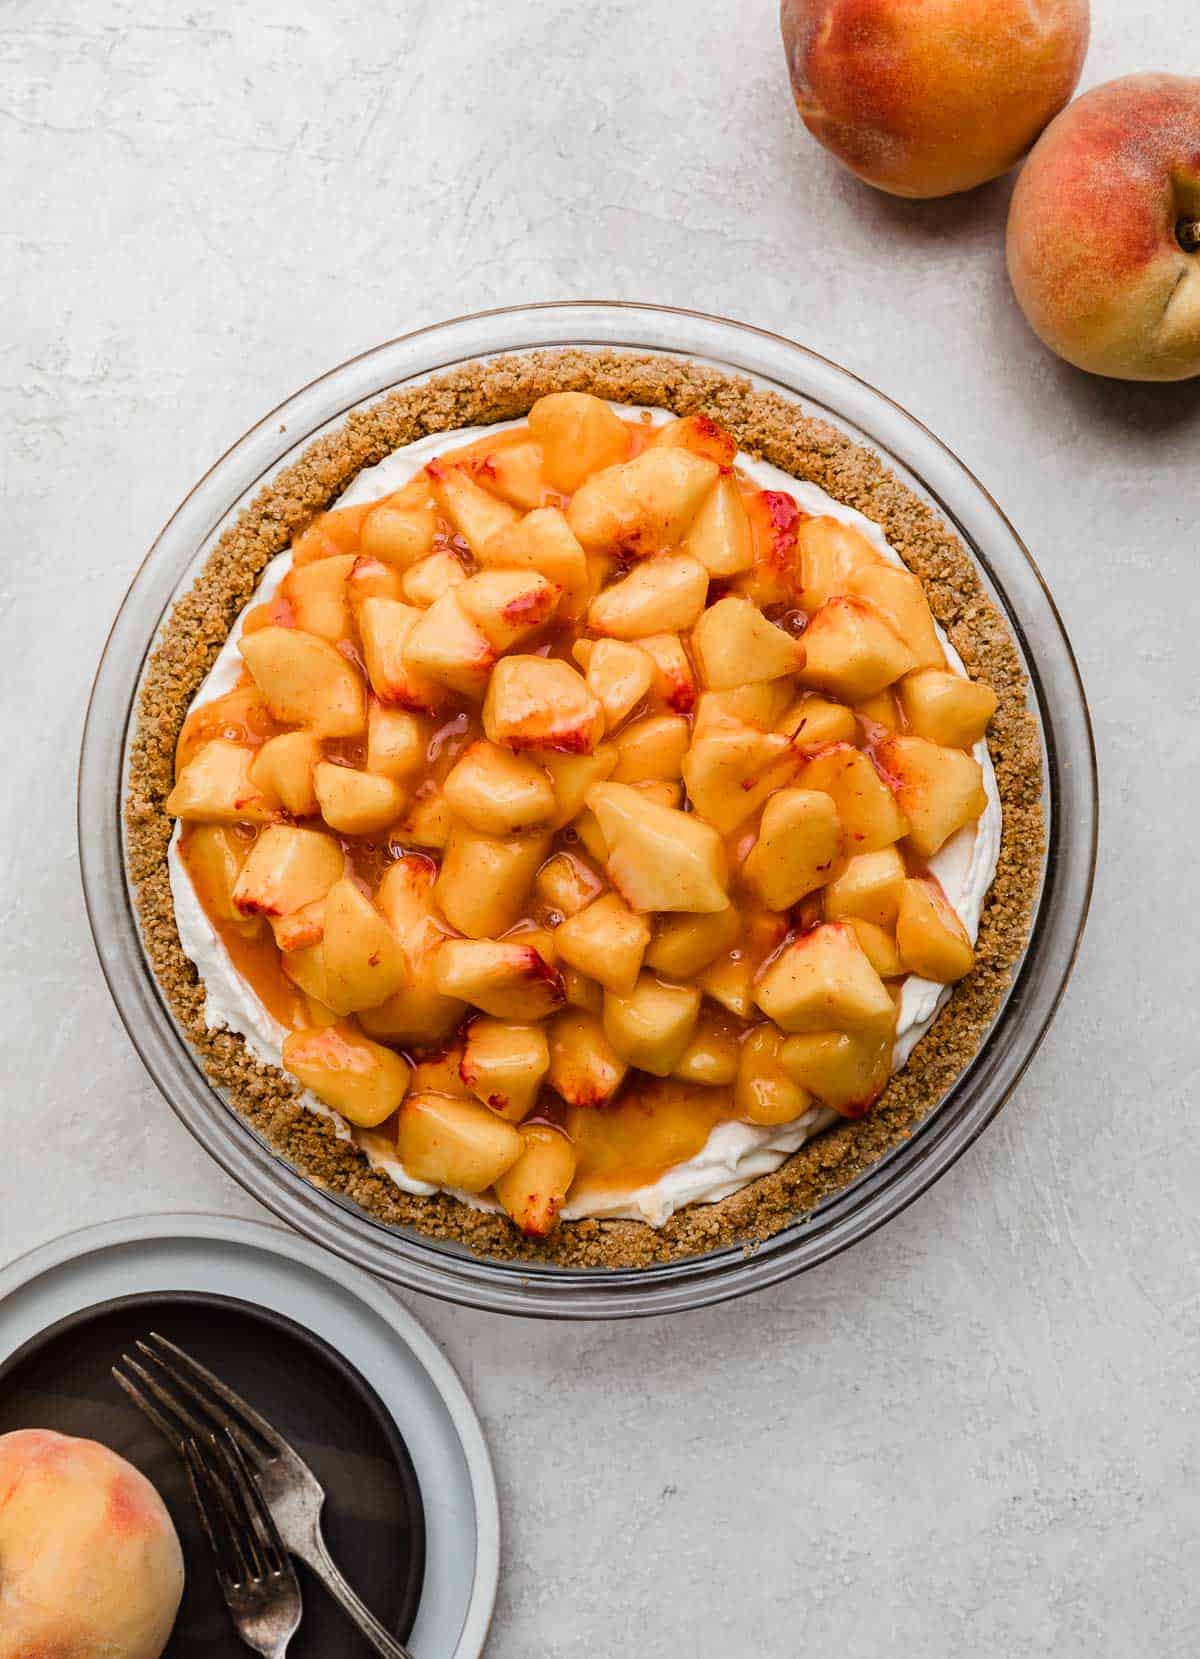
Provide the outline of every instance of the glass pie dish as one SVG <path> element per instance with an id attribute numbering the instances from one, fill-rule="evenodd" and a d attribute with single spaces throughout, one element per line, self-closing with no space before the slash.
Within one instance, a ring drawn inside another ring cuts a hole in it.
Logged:
<path id="1" fill-rule="evenodd" d="M 265 417 L 202 478 L 154 543 L 117 617 L 98 671 L 85 729 L 79 788 L 79 836 L 86 903 L 103 970 L 130 1036 L 159 1088 L 198 1140 L 250 1192 L 306 1235 L 399 1285 L 491 1310 L 549 1317 L 604 1318 L 675 1311 L 739 1295 L 817 1264 L 875 1229 L 915 1198 L 962 1153 L 1004 1104 L 1038 1046 L 1066 985 L 1086 915 L 1094 869 L 1097 814 L 1095 757 L 1087 709 L 1068 640 L 1034 562 L 989 494 L 935 437 L 890 400 L 839 368 L 790 341 L 746 326 L 687 312 L 612 303 L 539 305 L 481 314 L 428 328 L 378 347 L 323 376 Z M 960 538 L 987 595 L 1006 620 L 1028 683 L 1027 703 L 1040 737 L 1045 843 L 1031 930 L 1003 1002 L 973 1058 L 910 1135 L 854 1181 L 749 1251 L 740 1243 L 635 1269 L 567 1266 L 480 1257 L 457 1245 L 375 1219 L 348 1199 L 316 1186 L 269 1147 L 210 1083 L 159 987 L 142 944 L 129 875 L 123 811 L 139 685 L 174 600 L 191 585 L 219 535 L 259 489 L 313 441 L 383 395 L 498 355 L 559 349 L 654 353 L 737 376 L 829 423 L 870 453 Z"/>

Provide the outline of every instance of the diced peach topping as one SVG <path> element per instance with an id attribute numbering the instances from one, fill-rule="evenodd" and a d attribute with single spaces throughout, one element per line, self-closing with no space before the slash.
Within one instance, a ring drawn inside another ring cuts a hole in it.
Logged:
<path id="1" fill-rule="evenodd" d="M 580 391 L 542 397 L 525 423 L 446 452 L 384 501 L 322 513 L 293 542 L 293 566 L 275 596 L 243 617 L 241 682 L 185 721 L 166 810 L 181 821 L 183 857 L 201 902 L 240 971 L 286 1030 L 284 1067 L 421 1181 L 491 1197 L 525 1235 L 545 1238 L 574 1196 L 643 1185 L 698 1150 L 717 1121 L 783 1125 L 826 1106 L 850 1118 L 868 1110 L 890 1077 L 899 988 L 907 974 L 949 984 L 972 971 L 973 943 L 926 862 L 987 805 L 976 746 L 997 707 L 992 689 L 951 671 L 921 583 L 851 525 L 804 513 L 788 492 L 757 490 L 738 468 L 736 439 L 703 412 L 653 426 Z"/>

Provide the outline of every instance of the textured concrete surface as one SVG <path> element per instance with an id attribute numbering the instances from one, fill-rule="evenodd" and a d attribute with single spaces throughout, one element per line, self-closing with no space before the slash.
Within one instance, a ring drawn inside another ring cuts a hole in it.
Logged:
<path id="1" fill-rule="evenodd" d="M 1200 740 L 1195 643 L 1200 386 L 1157 391 L 1098 384 L 1054 363 L 1027 334 L 1007 292 L 1000 247 L 1008 184 L 947 204 L 905 207 L 860 190 L 803 133 L 790 108 L 771 0 L 458 1 L 167 6 L 159 0 L 5 0 L 0 6 L 0 125 L 4 534 L 0 563 L 4 997 L 0 1253 L 6 1258 L 79 1223 L 152 1207 L 261 1213 L 204 1157 L 154 1094 L 115 1018 L 94 962 L 77 886 L 72 796 L 83 701 L 110 617 L 151 537 L 202 468 L 265 409 L 325 367 L 404 329 L 469 309 L 533 298 L 636 297 L 725 312 L 795 336 L 879 384 L 948 438 L 1012 514 L 1061 602 L 1089 686 L 1105 777 L 1104 853 L 1091 929 L 1067 1004 L 1026 1083 L 994 1129 L 931 1195 L 847 1258 L 760 1298 L 669 1323 L 567 1330 L 418 1305 L 467 1380 L 489 1428 L 504 1494 L 507 1564 L 492 1649 L 496 1655 L 791 1656 L 1175 1656 L 1196 1652 L 1200 1176 L 1195 1151 L 1200 872 L 1193 850 Z M 1140 67 L 1200 68 L 1200 24 L 1190 0 L 1097 0 L 1088 84 Z"/>

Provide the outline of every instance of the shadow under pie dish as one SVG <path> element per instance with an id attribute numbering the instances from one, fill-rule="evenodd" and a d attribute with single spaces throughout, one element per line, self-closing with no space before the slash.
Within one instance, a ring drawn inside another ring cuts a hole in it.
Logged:
<path id="1" fill-rule="evenodd" d="M 475 361 L 402 387 L 311 444 L 224 527 L 148 658 L 127 758 L 127 856 L 151 964 L 189 1043 L 242 1117 L 308 1179 L 368 1217 L 437 1246 L 437 1262 L 602 1279 L 740 1255 L 882 1170 L 970 1071 L 1024 954 L 1044 875 L 1044 735 L 1017 637 L 963 546 L 873 450 L 724 366 L 595 345 Z"/>

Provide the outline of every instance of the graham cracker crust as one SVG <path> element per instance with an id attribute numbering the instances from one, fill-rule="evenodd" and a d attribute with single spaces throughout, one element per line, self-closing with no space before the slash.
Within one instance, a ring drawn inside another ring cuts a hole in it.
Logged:
<path id="1" fill-rule="evenodd" d="M 128 860 L 144 942 L 154 972 L 209 1078 L 267 1144 L 313 1184 L 350 1199 L 376 1220 L 463 1245 L 478 1254 L 574 1267 L 633 1268 L 679 1259 L 733 1244 L 751 1247 L 809 1212 L 823 1199 L 848 1185 L 909 1136 L 974 1057 L 996 1014 L 1028 936 L 1039 889 L 1044 838 L 1041 746 L 1014 640 L 960 542 L 924 503 L 869 451 L 780 398 L 713 369 L 652 354 L 563 350 L 497 358 L 454 370 L 385 398 L 312 443 L 227 528 L 197 581 L 174 608 L 149 661 L 136 707 L 126 808 Z M 983 912 L 974 966 L 868 1117 L 831 1127 L 789 1158 L 782 1167 L 718 1203 L 685 1208 L 658 1231 L 638 1221 L 566 1221 L 547 1241 L 523 1240 L 506 1217 L 475 1211 L 449 1196 L 407 1196 L 297 1100 L 296 1081 L 250 1057 L 241 1037 L 204 1025 L 204 987 L 180 946 L 166 868 L 172 825 L 162 808 L 172 784 L 174 748 L 187 708 L 266 564 L 366 467 L 420 436 L 523 416 L 539 396 L 558 390 L 586 390 L 606 399 L 713 416 L 734 435 L 742 449 L 818 486 L 872 518 L 924 585 L 931 607 L 971 674 L 989 681 L 1000 701 L 988 738 L 1004 814 L 997 875 Z"/>

